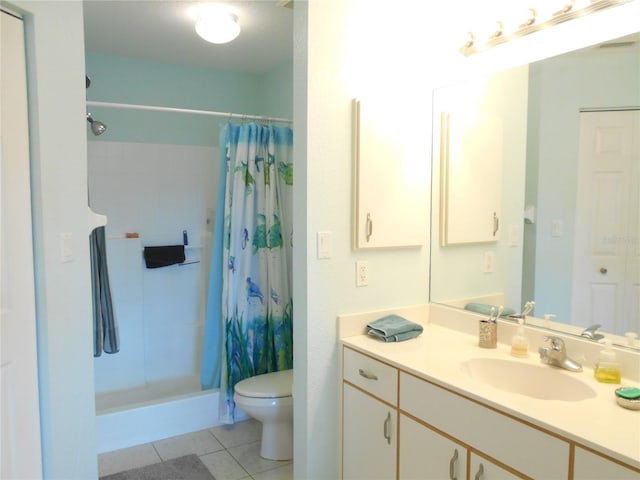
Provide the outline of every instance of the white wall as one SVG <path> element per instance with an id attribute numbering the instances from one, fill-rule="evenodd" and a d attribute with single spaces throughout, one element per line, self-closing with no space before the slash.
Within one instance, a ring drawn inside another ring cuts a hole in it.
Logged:
<path id="1" fill-rule="evenodd" d="M 423 125 L 424 142 L 415 154 L 430 160 L 431 110 L 430 103 L 433 71 L 430 37 L 438 31 L 435 18 L 429 14 L 428 2 L 393 2 L 403 21 L 396 28 L 387 24 L 388 2 L 330 0 L 295 5 L 294 106 L 296 168 L 294 182 L 294 245 L 294 358 L 295 478 L 337 478 L 339 465 L 338 438 L 339 415 L 338 348 L 336 341 L 336 317 L 341 314 L 426 302 L 428 297 L 428 232 L 424 231 L 424 243 L 420 248 L 396 249 L 356 252 L 351 249 L 351 99 L 375 94 L 395 97 L 403 111 L 397 122 L 418 122 Z M 326 261 L 316 258 L 316 231 L 332 231 L 332 257 Z M 370 274 L 368 287 L 355 288 L 355 260 L 368 260 Z M 397 34 L 396 38 L 385 37 L 381 31 Z M 428 174 L 423 180 L 425 190 L 429 184 Z M 307 37 L 302 33 L 307 26 Z"/>
<path id="2" fill-rule="evenodd" d="M 82 5 L 81 1 L 17 1 L 12 4 L 25 14 L 29 100 L 29 113 L 36 282 L 36 307 L 38 338 L 38 357 L 44 478 L 87 479 L 97 477 L 93 380 L 90 272 L 87 218 L 87 187 L 83 28 Z M 72 234 L 73 261 L 65 263 L 61 261 L 60 236 L 63 232 Z"/>

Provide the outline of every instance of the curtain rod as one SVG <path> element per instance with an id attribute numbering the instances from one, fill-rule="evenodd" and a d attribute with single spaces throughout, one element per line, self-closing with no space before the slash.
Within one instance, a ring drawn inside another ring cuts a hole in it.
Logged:
<path id="1" fill-rule="evenodd" d="M 255 115 L 242 114 L 227 112 L 220 112 L 204 110 L 190 109 L 147 105 L 118 103 L 94 101 L 87 101 L 85 105 L 89 106 L 127 109 L 153 111 L 180 113 L 225 117 L 229 119 L 234 118 L 244 120 L 257 120 L 279 122 L 288 123 L 292 123 L 292 120 L 286 118 Z"/>

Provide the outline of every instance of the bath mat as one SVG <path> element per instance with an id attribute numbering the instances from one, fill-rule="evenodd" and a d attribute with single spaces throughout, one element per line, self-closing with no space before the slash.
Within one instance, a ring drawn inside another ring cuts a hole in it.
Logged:
<path id="1" fill-rule="evenodd" d="M 138 468 L 118 473 L 100 477 L 100 480 L 215 480 L 207 468 L 197 456 L 193 454 Z"/>

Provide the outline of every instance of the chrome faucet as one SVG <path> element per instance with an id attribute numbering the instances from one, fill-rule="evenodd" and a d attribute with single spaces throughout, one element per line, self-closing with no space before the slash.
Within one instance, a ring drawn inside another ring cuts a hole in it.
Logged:
<path id="1" fill-rule="evenodd" d="M 565 343 L 561 338 L 554 336 L 545 336 L 544 340 L 550 342 L 550 347 L 540 347 L 539 352 L 541 361 L 546 364 L 559 367 L 571 371 L 578 372 L 582 371 L 582 366 L 568 357 L 566 353 Z"/>
<path id="2" fill-rule="evenodd" d="M 597 333 L 597 330 L 603 326 L 599 324 L 595 324 L 585 329 L 581 334 L 581 336 L 592 340 L 598 341 L 604 338 L 604 335 Z"/>

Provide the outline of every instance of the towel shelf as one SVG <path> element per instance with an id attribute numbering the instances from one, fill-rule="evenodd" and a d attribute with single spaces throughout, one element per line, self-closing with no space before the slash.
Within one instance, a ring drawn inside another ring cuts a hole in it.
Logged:
<path id="1" fill-rule="evenodd" d="M 195 260 L 197 261 L 193 261 L 185 262 L 177 264 L 178 266 L 182 266 L 194 264 L 200 263 L 200 260 Z"/>
<path id="2" fill-rule="evenodd" d="M 196 250 L 204 248 L 201 246 L 203 245 L 185 245 L 184 248 L 186 250 Z M 144 247 L 143 246 L 142 251 L 144 251 Z M 149 246 L 151 246 L 150 244 Z"/>

